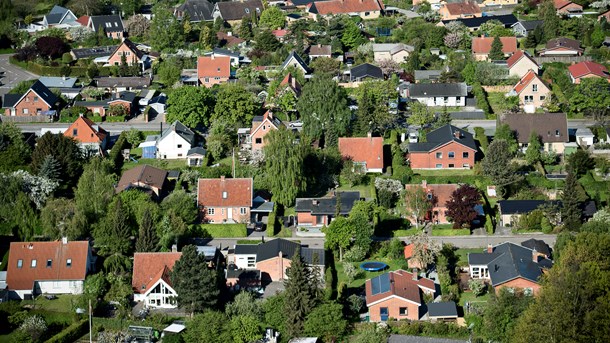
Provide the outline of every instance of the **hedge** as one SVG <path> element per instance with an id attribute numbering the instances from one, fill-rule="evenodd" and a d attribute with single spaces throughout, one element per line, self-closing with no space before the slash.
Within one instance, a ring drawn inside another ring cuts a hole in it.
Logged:
<path id="1" fill-rule="evenodd" d="M 106 116 L 105 118 L 105 122 L 125 122 L 125 116 Z"/>
<path id="2" fill-rule="evenodd" d="M 43 76 L 64 76 L 62 72 L 63 66 L 56 66 L 58 67 L 40 65 L 40 64 L 31 61 L 27 62 L 19 61 L 13 56 L 9 58 L 10 63 L 17 65 L 35 74 Z M 70 66 L 70 76 L 75 77 L 87 77 L 87 67 L 77 66 Z M 108 76 L 112 73 L 108 67 L 98 67 L 98 76 Z"/>
<path id="3" fill-rule="evenodd" d="M 46 343 L 71 343 L 76 341 L 84 335 L 88 330 L 88 319 L 82 319 L 82 320 L 71 325 L 66 328 L 56 335 L 47 340 Z"/>
<path id="4" fill-rule="evenodd" d="M 476 98 L 477 106 L 478 107 L 484 111 L 486 115 L 488 115 L 492 114 L 491 107 L 487 99 L 487 95 L 484 89 L 482 88 L 480 83 L 477 83 L 473 84 L 472 89 L 473 94 Z"/>
<path id="5" fill-rule="evenodd" d="M 200 224 L 199 229 L 200 234 L 204 237 L 213 238 L 236 237 L 247 237 L 247 229 L 246 224 Z"/>

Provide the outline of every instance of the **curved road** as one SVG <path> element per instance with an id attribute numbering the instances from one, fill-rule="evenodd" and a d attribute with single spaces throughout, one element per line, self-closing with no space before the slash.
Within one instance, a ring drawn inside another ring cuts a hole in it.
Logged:
<path id="1" fill-rule="evenodd" d="M 0 97 L 9 92 L 13 88 L 21 81 L 30 80 L 39 78 L 39 76 L 29 72 L 21 68 L 11 64 L 10 65 L 9 58 L 13 54 L 2 54 L 0 57 L 0 72 L 4 72 L 0 76 Z"/>

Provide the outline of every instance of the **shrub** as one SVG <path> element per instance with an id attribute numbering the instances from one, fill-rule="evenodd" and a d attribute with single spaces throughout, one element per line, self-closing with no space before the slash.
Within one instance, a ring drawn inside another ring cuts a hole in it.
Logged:
<path id="1" fill-rule="evenodd" d="M 87 332 L 88 328 L 88 319 L 84 319 L 71 325 L 66 328 L 56 335 L 47 340 L 46 343 L 69 343 L 77 341 L 81 337 Z"/>
<path id="2" fill-rule="evenodd" d="M 472 87 L 472 91 L 477 100 L 477 107 L 478 107 L 484 111 L 486 115 L 492 114 L 491 107 L 488 101 L 487 96 L 487 95 L 484 89 L 482 88 L 480 83 L 474 83 Z"/>
<path id="3" fill-rule="evenodd" d="M 20 326 L 19 329 L 21 331 L 28 334 L 33 341 L 38 341 L 44 334 L 48 328 L 47 324 L 42 316 L 37 315 L 33 315 L 26 318 Z"/>
<path id="4" fill-rule="evenodd" d="M 343 268 L 344 272 L 348 279 L 348 283 L 350 284 L 356 279 L 360 276 L 360 269 L 354 266 L 352 263 L 348 262 L 344 262 L 343 264 Z"/>
<path id="5" fill-rule="evenodd" d="M 362 247 L 358 246 L 354 246 L 346 252 L 344 254 L 344 260 L 350 262 L 359 262 L 363 260 L 366 256 L 366 249 Z"/>
<path id="6" fill-rule="evenodd" d="M 483 280 L 477 279 L 469 279 L 468 282 L 468 286 L 475 296 L 480 296 L 484 294 L 486 289 L 486 286 Z"/>
<path id="7" fill-rule="evenodd" d="M 125 122 L 125 116 L 105 116 L 104 118 L 106 122 Z"/>

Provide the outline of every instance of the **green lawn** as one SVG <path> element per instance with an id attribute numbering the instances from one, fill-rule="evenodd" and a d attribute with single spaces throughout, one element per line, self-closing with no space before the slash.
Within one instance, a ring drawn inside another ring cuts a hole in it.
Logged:
<path id="1" fill-rule="evenodd" d="M 461 248 L 456 250 L 455 252 L 456 254 L 459 258 L 458 265 L 463 266 L 467 266 L 468 264 L 468 254 L 471 253 L 478 253 L 482 252 L 486 248 L 480 247 L 482 248 L 468 248 L 470 249 L 465 248 Z"/>
<path id="2" fill-rule="evenodd" d="M 509 109 L 508 103 L 506 100 L 505 93 L 501 92 L 489 92 L 487 93 L 488 97 L 488 101 L 492 109 L 493 113 L 497 114 Z"/>
<path id="3" fill-rule="evenodd" d="M 490 298 L 490 297 L 489 293 L 485 293 L 484 295 L 477 297 L 476 298 L 472 292 L 465 292 L 460 295 L 459 306 L 464 306 L 466 302 L 487 302 Z"/>
<path id="4" fill-rule="evenodd" d="M 368 198 L 372 198 L 371 191 L 371 186 L 369 185 L 358 185 L 350 186 L 342 184 L 337 190 L 342 191 L 359 191 L 360 193 L 360 197 Z"/>
<path id="5" fill-rule="evenodd" d="M 76 295 L 57 295 L 57 299 L 51 300 L 46 299 L 44 296 L 39 296 L 36 300 L 24 301 L 23 300 L 22 305 L 33 305 L 33 308 L 37 310 L 43 310 L 53 312 L 72 312 L 72 302 L 77 300 L 78 296 Z"/>
<path id="6" fill-rule="evenodd" d="M 391 231 L 392 237 L 403 237 L 415 235 L 421 232 L 421 229 L 418 229 L 414 227 L 413 228 L 405 230 L 395 230 Z"/>
<path id="7" fill-rule="evenodd" d="M 585 175 L 586 176 L 581 177 L 579 181 L 589 196 L 594 199 L 598 196 L 600 201 L 605 202 L 610 199 L 610 182 L 606 181 L 596 181 L 590 172 Z"/>
<path id="8" fill-rule="evenodd" d="M 291 238 L 292 236 L 292 230 L 288 229 L 289 228 L 282 227 L 282 229 L 275 235 L 270 235 L 270 237 L 287 238 Z"/>
<path id="9" fill-rule="evenodd" d="M 247 231 L 246 224 L 201 224 L 196 230 L 205 237 L 218 238 L 236 238 L 247 237 Z"/>
<path id="10" fill-rule="evenodd" d="M 388 264 L 388 268 L 382 271 L 376 272 L 372 272 L 364 271 L 359 267 L 362 262 L 356 263 L 352 263 L 360 272 L 357 278 L 351 283 L 347 284 L 347 277 L 343 270 L 343 264 L 339 261 L 337 256 L 335 263 L 337 274 L 338 285 L 344 283 L 350 288 L 357 288 L 363 286 L 367 279 L 369 279 L 390 271 L 397 270 L 402 268 L 406 268 L 406 262 L 402 260 L 375 259 L 374 261 L 383 262 Z M 373 261 L 372 259 L 367 261 Z M 350 263 L 349 261 L 344 263 Z"/>
<path id="11" fill-rule="evenodd" d="M 427 176 L 434 176 L 432 177 L 441 176 L 457 176 L 474 175 L 474 171 L 471 169 L 433 169 L 429 170 L 418 170 L 416 171 L 416 175 Z"/>
<path id="12" fill-rule="evenodd" d="M 432 236 L 469 236 L 470 234 L 470 229 L 451 229 L 453 228 L 445 229 L 447 228 L 439 229 L 433 228 L 432 232 Z"/>
<path id="13" fill-rule="evenodd" d="M 131 161 L 125 162 L 122 168 L 123 171 L 130 169 L 142 164 L 146 164 L 162 169 L 169 170 L 173 170 L 177 169 L 179 170 L 188 168 L 185 160 L 171 160 L 149 159 L 139 159 L 138 156 L 133 156 L 138 162 Z M 133 151 L 138 149 L 132 149 Z"/>

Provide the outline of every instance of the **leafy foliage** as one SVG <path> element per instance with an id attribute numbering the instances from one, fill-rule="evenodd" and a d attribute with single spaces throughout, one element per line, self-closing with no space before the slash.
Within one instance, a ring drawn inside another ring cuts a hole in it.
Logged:
<path id="1" fill-rule="evenodd" d="M 82 171 L 83 157 L 80 149 L 76 142 L 71 138 L 67 137 L 62 134 L 54 134 L 47 132 L 37 140 L 37 144 L 32 154 L 32 161 L 31 165 L 32 169 L 35 173 L 39 173 L 42 165 L 47 156 L 51 156 L 59 163 L 61 172 L 59 178 L 69 185 L 75 184 Z"/>
<path id="2" fill-rule="evenodd" d="M 171 274 L 172 283 L 178 295 L 177 299 L 179 307 L 190 313 L 199 312 L 213 308 L 217 305 L 219 292 L 217 285 L 217 277 L 214 271 L 208 269 L 207 264 L 203 255 L 198 254 L 196 247 L 191 244 L 183 248 L 181 258 L 177 261 Z"/>
<path id="3" fill-rule="evenodd" d="M 199 125 L 209 126 L 214 104 L 214 99 L 209 89 L 202 87 L 183 86 L 173 91 L 169 96 L 167 102 L 167 106 L 166 121 L 171 122 L 177 120 L 189 127 L 193 128 Z"/>
<path id="4" fill-rule="evenodd" d="M 228 124 L 238 126 L 249 125 L 260 108 L 253 94 L 247 91 L 244 86 L 238 83 L 226 83 L 220 87 L 220 91 L 216 95 L 216 103 L 214 109 L 213 120 L 217 121 L 221 120 L 228 123 Z"/>
<path id="5" fill-rule="evenodd" d="M 450 198 L 445 205 L 447 207 L 447 211 L 446 215 L 451 219 L 454 228 L 461 228 L 465 225 L 469 226 L 478 215 L 477 211 L 475 210 L 475 206 L 480 204 L 481 195 L 478 189 L 472 186 L 466 184 L 453 191 Z"/>

